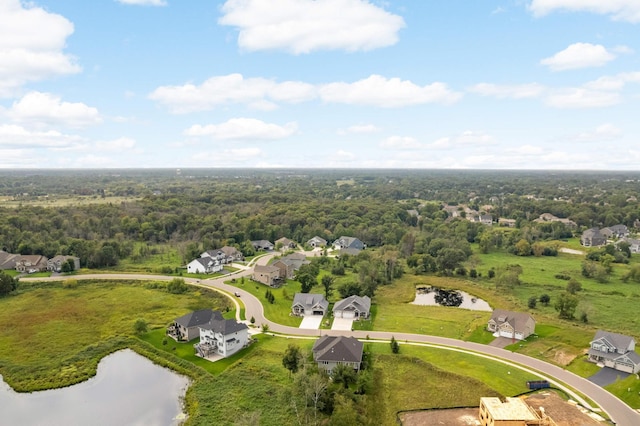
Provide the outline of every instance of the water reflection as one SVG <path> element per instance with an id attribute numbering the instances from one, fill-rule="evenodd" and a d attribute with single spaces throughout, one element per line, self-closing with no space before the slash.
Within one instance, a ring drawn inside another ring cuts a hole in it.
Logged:
<path id="1" fill-rule="evenodd" d="M 27 426 L 88 425 L 97 426 L 128 425 L 153 426 L 176 425 L 180 423 L 177 419 L 182 412 L 181 401 L 188 385 L 188 379 L 165 368 L 160 367 L 143 357 L 130 350 L 123 350 L 107 356 L 99 363 L 96 376 L 88 381 L 66 388 L 29 393 L 16 393 L 4 381 L 0 381 L 0 424 Z"/>
<path id="2" fill-rule="evenodd" d="M 434 306 L 450 306 L 473 310 L 493 312 L 493 310 L 487 302 L 482 299 L 477 298 L 463 291 L 457 290 L 444 290 L 437 287 L 421 287 L 416 290 L 415 300 L 411 304 Z"/>

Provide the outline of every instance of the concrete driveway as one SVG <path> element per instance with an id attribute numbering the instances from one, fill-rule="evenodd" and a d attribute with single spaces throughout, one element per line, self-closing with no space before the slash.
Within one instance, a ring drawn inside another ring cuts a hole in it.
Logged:
<path id="1" fill-rule="evenodd" d="M 320 326 L 322 321 L 323 317 L 319 315 L 313 315 L 309 316 L 304 316 L 302 321 L 299 327 L 301 329 L 319 329 Z"/>
<path id="2" fill-rule="evenodd" d="M 350 331 L 352 330 L 352 326 L 353 320 L 351 319 L 339 318 L 335 318 L 333 321 L 331 329 L 334 330 L 343 330 Z"/>

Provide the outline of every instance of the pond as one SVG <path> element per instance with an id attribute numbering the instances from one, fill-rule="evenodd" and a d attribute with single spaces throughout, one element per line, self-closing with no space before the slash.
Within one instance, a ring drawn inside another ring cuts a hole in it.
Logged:
<path id="1" fill-rule="evenodd" d="M 29 393 L 16 393 L 4 381 L 0 380 L 0 411 L 2 418 L 2 424 L 27 426 L 34 425 L 106 425 L 179 425 L 182 417 L 182 401 L 189 383 L 188 378 L 177 374 L 168 369 L 156 365 L 147 359 L 130 350 L 122 350 L 103 358 L 99 363 L 96 376 L 86 381 L 69 387 Z"/>
<path id="2" fill-rule="evenodd" d="M 485 311 L 492 312 L 493 310 L 487 302 L 479 298 L 473 296 L 463 291 L 457 290 L 446 290 L 435 287 L 418 287 L 416 291 L 416 297 L 412 304 L 432 306 L 449 306 L 472 310 Z"/>

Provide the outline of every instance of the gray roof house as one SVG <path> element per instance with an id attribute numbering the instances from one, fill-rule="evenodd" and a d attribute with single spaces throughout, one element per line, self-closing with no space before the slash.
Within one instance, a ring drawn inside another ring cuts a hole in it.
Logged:
<path id="1" fill-rule="evenodd" d="M 80 269 L 80 261 L 79 257 L 71 256 L 58 255 L 53 258 L 48 260 L 47 266 L 48 270 L 57 272 L 61 272 L 63 268 L 63 264 L 68 262 L 71 260 L 73 263 L 73 270 L 77 270 Z"/>
<path id="2" fill-rule="evenodd" d="M 623 238 L 629 236 L 629 231 L 626 225 L 620 224 L 601 229 L 602 234 L 610 237 L 619 238 Z"/>
<path id="3" fill-rule="evenodd" d="M 360 240 L 358 238 L 346 236 L 342 236 L 334 241 L 333 245 L 336 250 L 345 249 L 347 248 L 352 249 L 362 250 L 366 248 L 366 245 Z"/>
<path id="4" fill-rule="evenodd" d="M 305 255 L 301 253 L 293 253 L 283 257 L 273 262 L 271 266 L 277 267 L 280 271 L 280 279 L 293 279 L 296 271 L 304 264 L 308 264 L 311 262 L 307 260 Z"/>
<path id="5" fill-rule="evenodd" d="M 315 248 L 318 247 L 323 247 L 327 245 L 327 241 L 324 239 L 318 236 L 314 236 L 314 237 L 307 241 L 306 244 L 310 246 Z"/>
<path id="6" fill-rule="evenodd" d="M 233 319 L 224 319 L 219 311 L 214 311 L 211 319 L 207 322 L 199 326 L 199 332 L 200 342 L 194 345 L 197 355 L 208 358 L 214 355 L 225 357 L 230 356 L 244 347 L 248 344 L 249 338 L 248 328 L 246 324 L 237 322 Z"/>
<path id="7" fill-rule="evenodd" d="M 292 309 L 293 315 L 301 316 L 316 315 L 320 315 L 324 316 L 327 312 L 329 303 L 322 294 L 300 293 L 296 293 L 293 300 Z"/>
<path id="8" fill-rule="evenodd" d="M 588 360 L 603 366 L 629 373 L 636 373 L 640 372 L 640 356 L 635 351 L 635 341 L 632 337 L 616 333 L 600 330 L 597 331 L 593 341 L 590 342 L 590 348 L 588 352 Z"/>
<path id="9" fill-rule="evenodd" d="M 274 250 L 274 244 L 267 240 L 253 240 L 255 241 L 251 241 L 251 244 L 255 250 L 261 250 L 270 251 Z"/>
<path id="10" fill-rule="evenodd" d="M 200 336 L 199 335 L 199 327 L 210 322 L 212 319 L 223 320 L 222 314 L 220 312 L 209 309 L 204 309 L 191 312 L 176 319 L 172 325 L 167 328 L 167 335 L 179 341 L 188 341 Z"/>
<path id="11" fill-rule="evenodd" d="M 352 367 L 356 371 L 360 370 L 363 352 L 363 343 L 353 337 L 337 336 L 331 336 L 325 335 L 317 340 L 312 348 L 313 358 L 317 363 L 319 368 L 325 370 L 329 375 L 337 365 L 343 364 Z"/>
<path id="12" fill-rule="evenodd" d="M 365 319 L 369 317 L 371 304 L 371 299 L 367 296 L 362 296 L 352 295 L 335 303 L 333 309 L 333 314 L 335 318 L 356 319 Z"/>
<path id="13" fill-rule="evenodd" d="M 592 228 L 583 232 L 581 239 L 581 244 L 587 247 L 596 246 L 600 246 L 605 245 L 607 240 L 605 235 L 602 234 L 598 228 Z"/>
<path id="14" fill-rule="evenodd" d="M 4 251 L 0 250 L 0 270 L 7 270 L 16 268 L 16 260 L 22 255 L 9 253 Z"/>
<path id="15" fill-rule="evenodd" d="M 505 337 L 517 340 L 523 340 L 535 332 L 535 321 L 530 314 L 522 312 L 515 312 L 497 309 L 493 311 L 493 312 L 487 326 L 488 330 L 500 337 Z"/>

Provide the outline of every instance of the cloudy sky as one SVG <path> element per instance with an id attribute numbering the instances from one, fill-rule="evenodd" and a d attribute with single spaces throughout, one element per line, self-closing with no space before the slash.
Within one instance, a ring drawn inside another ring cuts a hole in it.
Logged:
<path id="1" fill-rule="evenodd" d="M 640 0 L 157 0 L 0 0 L 0 168 L 215 167 L 554 169 L 640 170 Z"/>

